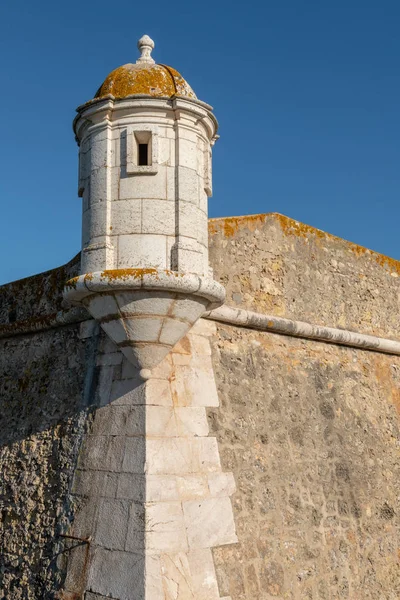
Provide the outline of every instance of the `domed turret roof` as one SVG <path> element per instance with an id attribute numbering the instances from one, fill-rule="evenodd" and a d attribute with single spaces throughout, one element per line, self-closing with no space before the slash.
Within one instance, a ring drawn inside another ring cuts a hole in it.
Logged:
<path id="1" fill-rule="evenodd" d="M 182 76 L 174 68 L 164 65 L 155 63 L 151 56 L 151 52 L 154 47 L 154 42 L 146 35 L 139 40 L 138 45 L 141 55 L 135 64 L 129 63 L 119 67 L 110 73 L 105 80 L 96 93 L 94 98 L 101 98 L 111 94 L 117 99 L 121 99 L 134 94 L 139 94 L 148 95 L 154 97 L 167 97 L 178 96 L 196 99 L 196 95 L 190 86 Z"/>

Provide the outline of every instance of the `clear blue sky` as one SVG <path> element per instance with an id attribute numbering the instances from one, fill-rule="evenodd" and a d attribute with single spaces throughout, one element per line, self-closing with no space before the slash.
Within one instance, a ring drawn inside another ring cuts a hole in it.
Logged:
<path id="1" fill-rule="evenodd" d="M 1 0 L 0 5 L 1 132 L 0 159 L 1 168 L 0 187 L 2 233 L 0 237 L 0 284 L 64 264 L 80 250 L 81 201 L 77 196 L 77 149 L 70 126 L 77 106 L 91 98 L 108 73 L 121 64 L 137 60 L 136 40 L 146 32 L 155 40 L 154 59 L 177 68 L 191 84 L 199 98 L 213 105 L 220 124 L 221 137 L 214 150 L 214 196 L 210 201 L 210 216 L 237 215 L 275 211 L 400 259 L 399 225 L 400 159 L 400 3 L 395 0 L 288 0 L 284 1 L 258 0 L 193 3 L 189 0 L 115 1 L 95 0 L 42 1 Z"/>

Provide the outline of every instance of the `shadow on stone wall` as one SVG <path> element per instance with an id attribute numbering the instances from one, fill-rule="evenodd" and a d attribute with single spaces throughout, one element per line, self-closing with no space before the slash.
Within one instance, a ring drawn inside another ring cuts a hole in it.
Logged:
<path id="1" fill-rule="evenodd" d="M 116 346 L 102 334 L 97 361 L 98 375 L 95 394 L 96 402 L 92 426 L 82 445 L 74 478 L 73 491 L 76 510 L 70 532 L 74 537 L 90 541 L 85 546 L 77 547 L 70 553 L 64 591 L 71 592 L 89 590 L 93 595 L 87 592 L 87 599 L 110 598 L 132 598 L 144 600 L 145 554 L 145 516 L 144 512 L 145 494 L 145 440 L 144 436 L 146 424 L 145 399 L 145 386 L 138 376 L 138 371 L 125 361 Z"/>
<path id="2" fill-rule="evenodd" d="M 93 321 L 34 334 L 0 340 L 0 574 L 0 596 L 3 600 L 69 598 L 79 598 L 84 590 L 90 588 L 91 564 L 99 566 L 103 560 L 103 571 L 119 569 L 118 552 L 115 548 L 118 527 L 112 527 L 113 515 L 105 518 L 108 497 L 117 495 L 118 475 L 113 470 L 123 443 L 115 434 L 111 411 L 107 414 L 107 403 L 119 403 L 111 387 L 121 374 L 121 366 L 104 365 L 104 334 L 93 331 Z M 144 591 L 144 569 L 138 568 L 136 577 L 137 597 L 142 599 Z M 144 407 L 139 407 L 136 416 L 138 432 L 144 431 Z M 138 502 L 144 497 L 144 482 L 137 478 L 135 492 Z M 139 526 L 138 548 L 144 545 Z M 132 566 L 125 570 L 125 576 L 132 576 Z M 137 457 L 143 471 L 144 457 Z"/>
<path id="3" fill-rule="evenodd" d="M 1 468 L 0 495 L 1 508 L 0 545 L 1 592 L 3 598 L 51 598 L 61 583 L 64 572 L 60 568 L 60 558 L 68 549 L 66 542 L 60 535 L 68 529 L 74 511 L 73 500 L 69 492 L 78 452 L 93 406 L 92 401 L 96 380 L 95 362 L 96 340 L 80 340 L 78 326 L 0 340 L 0 464 Z"/>

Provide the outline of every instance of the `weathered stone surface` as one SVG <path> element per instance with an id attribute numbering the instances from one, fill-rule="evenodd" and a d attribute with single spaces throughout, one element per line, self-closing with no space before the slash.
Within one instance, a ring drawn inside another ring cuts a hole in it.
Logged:
<path id="1" fill-rule="evenodd" d="M 0 340 L 0 505 L 1 509 L 0 528 L 0 598 L 14 600 L 54 599 L 54 593 L 63 584 L 65 559 L 77 543 L 62 537 L 69 527 L 74 515 L 75 505 L 69 489 L 76 466 L 77 454 L 83 437 L 92 399 L 91 393 L 96 380 L 95 361 L 95 349 L 91 341 L 80 339 L 78 325 L 35 334 Z M 21 296 L 21 311 L 25 300 Z"/>
<path id="2" fill-rule="evenodd" d="M 339 600 L 396 599 L 400 596 L 399 546 L 400 476 L 399 460 L 400 358 L 227 326 L 217 326 L 213 357 L 221 409 L 208 409 L 211 433 L 217 436 L 223 471 L 233 471 L 238 491 L 232 497 L 239 544 L 223 546 L 213 551 L 221 596 L 230 594 L 232 600 L 297 599 Z M 399 264 L 279 216 L 262 216 L 210 222 L 215 231 L 211 246 L 215 277 L 226 285 L 231 306 L 236 301 L 251 309 L 334 326 L 347 326 L 366 333 L 399 336 L 397 293 Z"/>
<path id="3" fill-rule="evenodd" d="M 0 331 L 2 326 L 13 325 L 12 334 L 18 333 L 18 323 L 26 321 L 39 324 L 45 316 L 54 315 L 62 309 L 63 303 L 62 289 L 66 281 L 79 273 L 80 267 L 80 255 L 78 254 L 66 265 L 44 273 L 9 283 L 0 287 Z"/>
<path id="4" fill-rule="evenodd" d="M 279 214 L 263 214 L 254 216 L 216 219 L 209 220 L 210 244 L 210 262 L 214 270 L 214 278 L 225 286 L 227 293 L 226 304 L 233 306 L 309 322 L 315 324 L 349 329 L 364 333 L 396 339 L 400 339 L 400 323 L 398 317 L 398 295 L 400 291 L 400 262 L 324 232 Z"/>

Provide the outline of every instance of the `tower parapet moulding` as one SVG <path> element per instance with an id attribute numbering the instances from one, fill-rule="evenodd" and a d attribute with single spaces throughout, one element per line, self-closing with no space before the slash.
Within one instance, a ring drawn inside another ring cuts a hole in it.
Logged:
<path id="1" fill-rule="evenodd" d="M 78 108 L 73 127 L 79 147 L 79 178 L 78 193 L 83 202 L 82 246 L 81 275 L 66 283 L 65 296 L 70 303 L 84 305 L 128 359 L 141 370 L 143 377 L 166 356 L 173 346 L 185 335 L 204 312 L 221 305 L 225 297 L 224 288 L 213 279 L 208 263 L 208 197 L 212 195 L 211 154 L 217 135 L 217 122 L 209 105 L 198 100 L 192 89 L 174 68 L 155 63 L 151 55 L 155 43 L 147 36 L 143 36 L 138 43 L 141 55 L 135 64 L 126 64 L 116 69 L 106 78 L 93 99 Z"/>

